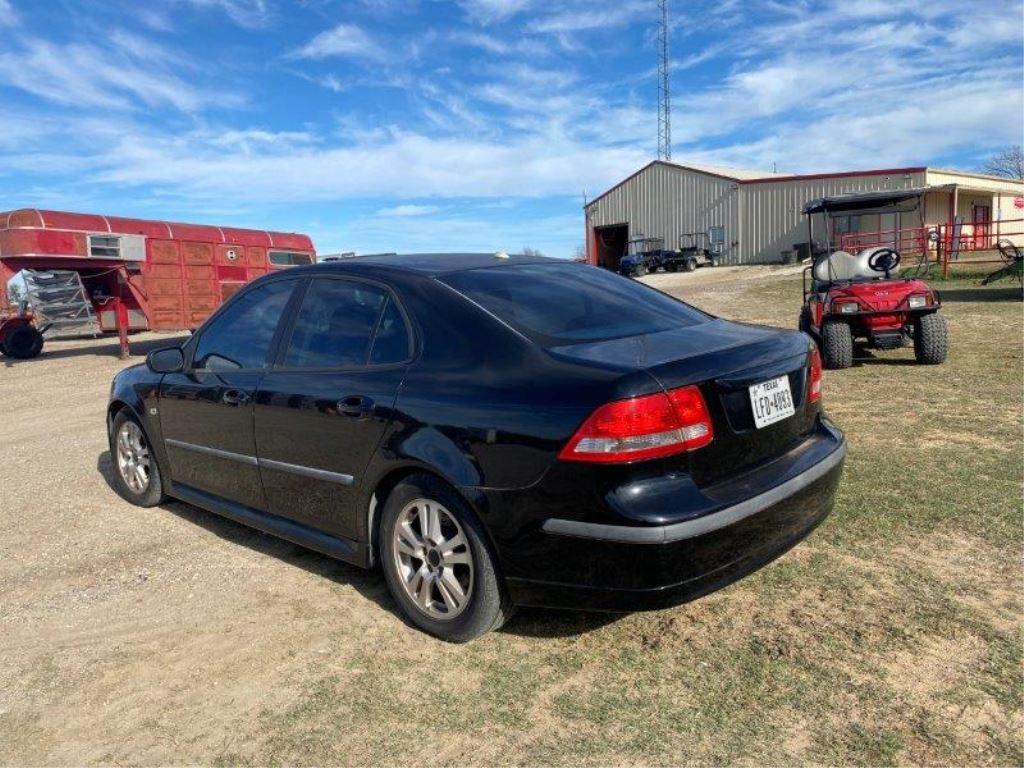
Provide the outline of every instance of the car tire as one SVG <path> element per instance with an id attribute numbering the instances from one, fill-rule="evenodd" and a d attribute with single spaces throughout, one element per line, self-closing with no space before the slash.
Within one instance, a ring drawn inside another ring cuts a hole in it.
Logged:
<path id="1" fill-rule="evenodd" d="M 3 351 L 6 356 L 17 359 L 30 359 L 39 355 L 43 347 L 44 339 L 41 333 L 31 325 L 25 324 L 19 324 L 10 329 L 6 334 L 3 344 Z"/>
<path id="2" fill-rule="evenodd" d="M 113 419 L 108 439 L 113 472 L 115 489 L 122 498 L 139 507 L 151 507 L 160 504 L 165 498 L 161 472 L 147 435 L 140 423 L 125 407 Z"/>
<path id="3" fill-rule="evenodd" d="M 390 593 L 411 623 L 431 635 L 452 643 L 467 642 L 500 627 L 511 616 L 512 608 L 497 567 L 497 561 L 483 526 L 468 505 L 452 487 L 432 475 L 416 474 L 403 479 L 389 494 L 382 513 L 378 555 Z M 450 542 L 458 542 L 450 552 L 444 548 Z"/>
<path id="4" fill-rule="evenodd" d="M 916 318 L 914 325 L 914 342 L 915 358 L 919 363 L 929 365 L 940 364 L 946 360 L 948 355 L 948 326 L 944 317 L 935 312 Z"/>
<path id="5" fill-rule="evenodd" d="M 695 271 L 697 265 L 695 261 L 691 260 L 687 260 L 683 262 L 682 268 L 684 272 L 691 272 Z"/>
<path id="6" fill-rule="evenodd" d="M 823 364 L 826 369 L 843 369 L 852 366 L 853 360 L 853 343 L 852 330 L 846 322 L 829 319 L 822 324 L 822 350 Z"/>

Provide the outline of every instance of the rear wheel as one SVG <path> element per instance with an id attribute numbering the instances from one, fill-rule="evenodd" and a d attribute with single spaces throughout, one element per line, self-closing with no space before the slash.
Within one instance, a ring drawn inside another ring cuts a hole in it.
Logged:
<path id="1" fill-rule="evenodd" d="M 822 324 L 821 342 L 823 362 L 825 369 L 841 369 L 850 367 L 853 362 L 853 343 L 852 330 L 848 324 L 839 320 L 829 319 Z"/>
<path id="2" fill-rule="evenodd" d="M 914 340 L 915 358 L 919 363 L 932 365 L 944 362 L 948 355 L 948 328 L 945 318 L 937 313 L 919 316 L 914 322 Z"/>
<path id="3" fill-rule="evenodd" d="M 44 340 L 42 335 L 36 328 L 27 324 L 19 324 L 10 329 L 6 334 L 3 344 L 3 351 L 5 355 L 18 359 L 29 359 L 38 356 L 43 348 Z"/>
<path id="4" fill-rule="evenodd" d="M 447 484 L 430 475 L 413 475 L 401 482 L 389 495 L 381 518 L 380 559 L 390 592 L 410 621 L 428 633 L 450 642 L 466 642 L 500 627 L 511 614 L 511 607 L 497 572 L 496 561 L 481 523 L 458 494 Z"/>
<path id="5" fill-rule="evenodd" d="M 683 271 L 688 272 L 693 272 L 696 268 L 696 261 L 687 259 L 689 260 L 684 261 L 683 266 Z"/>

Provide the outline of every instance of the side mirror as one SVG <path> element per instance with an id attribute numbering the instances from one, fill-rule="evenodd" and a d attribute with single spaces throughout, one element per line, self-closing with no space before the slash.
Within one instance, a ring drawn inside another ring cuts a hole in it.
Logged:
<path id="1" fill-rule="evenodd" d="M 184 353 L 180 347 L 168 347 L 151 351 L 146 358 L 146 365 L 153 373 L 163 374 L 176 373 L 182 371 L 184 367 Z"/>

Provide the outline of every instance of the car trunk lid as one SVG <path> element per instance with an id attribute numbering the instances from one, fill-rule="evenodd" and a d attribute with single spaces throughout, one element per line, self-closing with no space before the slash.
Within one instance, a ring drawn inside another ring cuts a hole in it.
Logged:
<path id="1" fill-rule="evenodd" d="M 691 385 L 700 387 L 714 424 L 714 439 L 710 445 L 663 461 L 690 473 L 699 486 L 741 474 L 748 468 L 782 453 L 813 429 L 818 407 L 807 399 L 808 338 L 799 333 L 714 319 L 700 325 L 603 341 L 552 348 L 552 355 L 577 362 L 644 370 L 665 390 Z M 795 414 L 760 429 L 755 426 L 749 386 L 782 376 L 788 378 Z"/>

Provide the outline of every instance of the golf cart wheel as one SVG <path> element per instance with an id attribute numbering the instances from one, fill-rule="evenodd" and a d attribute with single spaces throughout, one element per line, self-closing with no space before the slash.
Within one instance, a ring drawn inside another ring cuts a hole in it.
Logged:
<path id="1" fill-rule="evenodd" d="M 3 344 L 3 351 L 5 355 L 17 359 L 29 359 L 38 356 L 43 348 L 44 340 L 42 334 L 35 328 L 27 324 L 19 324 L 7 331 Z"/>
<path id="2" fill-rule="evenodd" d="M 843 369 L 852 366 L 853 360 L 853 341 L 852 330 L 848 324 L 840 320 L 829 319 L 822 324 L 821 342 L 823 362 L 825 369 Z"/>
<path id="3" fill-rule="evenodd" d="M 721 263 L 720 259 L 717 257 L 711 257 L 710 262 L 710 266 L 714 267 L 718 267 Z"/>
<path id="4" fill-rule="evenodd" d="M 914 340 L 915 358 L 919 363 L 929 365 L 940 364 L 946 360 L 948 353 L 948 328 L 945 318 L 937 313 L 933 313 L 917 317 L 914 324 Z"/>
<path id="5" fill-rule="evenodd" d="M 803 332 L 809 335 L 812 333 L 811 326 L 811 319 L 809 307 L 805 306 L 801 308 L 798 324 L 798 329 Z"/>
<path id="6" fill-rule="evenodd" d="M 500 627 L 513 612 L 497 567 L 497 561 L 481 523 L 460 495 L 450 486 L 432 475 L 416 474 L 403 479 L 388 495 L 380 523 L 379 549 L 380 561 L 389 590 L 407 618 L 422 630 L 449 642 L 466 642 Z"/>
<path id="7" fill-rule="evenodd" d="M 696 261 L 687 259 L 689 260 L 684 261 L 683 266 L 683 272 L 693 272 L 696 268 Z"/>

